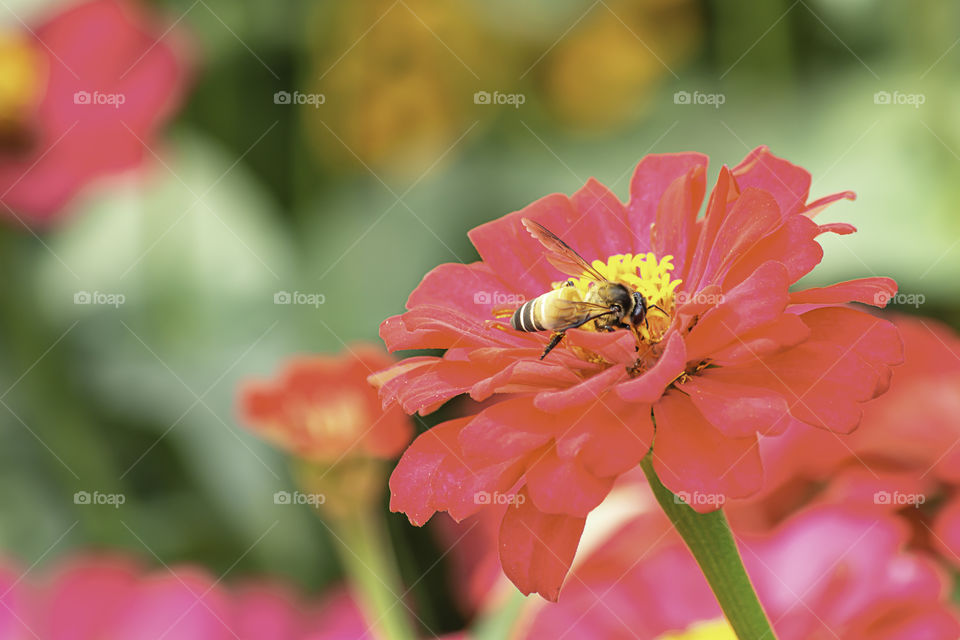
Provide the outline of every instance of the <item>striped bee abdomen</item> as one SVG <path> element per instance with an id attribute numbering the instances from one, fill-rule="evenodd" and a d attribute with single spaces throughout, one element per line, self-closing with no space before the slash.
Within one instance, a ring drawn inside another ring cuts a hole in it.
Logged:
<path id="1" fill-rule="evenodd" d="M 541 303 L 542 295 L 532 300 L 527 301 L 516 310 L 510 319 L 511 327 L 515 330 L 526 332 L 534 332 L 547 330 L 539 321 L 538 314 L 539 309 L 537 305 Z"/>

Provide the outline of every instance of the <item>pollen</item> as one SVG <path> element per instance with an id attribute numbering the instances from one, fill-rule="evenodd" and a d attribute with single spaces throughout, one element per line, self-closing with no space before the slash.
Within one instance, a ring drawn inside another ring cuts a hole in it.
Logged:
<path id="1" fill-rule="evenodd" d="M 674 267 L 672 254 L 659 259 L 652 253 L 636 254 L 619 254 L 611 256 L 605 262 L 598 260 L 593 261 L 592 266 L 602 275 L 610 281 L 621 283 L 630 289 L 638 292 L 644 297 L 647 307 L 647 321 L 636 328 L 644 341 L 651 344 L 659 342 L 669 327 L 675 308 L 675 291 L 683 280 L 670 278 Z M 573 283 L 581 298 L 585 297 L 591 286 L 595 286 L 594 281 L 588 277 L 583 276 L 554 284 L 554 288 L 564 286 L 569 282 Z"/>

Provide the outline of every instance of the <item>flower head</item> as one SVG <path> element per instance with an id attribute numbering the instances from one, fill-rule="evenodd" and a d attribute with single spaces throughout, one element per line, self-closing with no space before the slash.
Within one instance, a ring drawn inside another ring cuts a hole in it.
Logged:
<path id="1" fill-rule="evenodd" d="M 832 506 L 801 511 L 775 530 L 760 536 L 739 536 L 745 564 L 759 596 L 780 640 L 910 638 L 955 638 L 960 631 L 957 612 L 950 604 L 946 578 L 927 558 L 903 550 L 907 534 L 895 519 L 882 515 L 874 517 Z M 676 535 L 660 535 L 669 524 L 651 521 L 649 513 L 625 525 L 573 570 L 571 582 L 558 603 L 541 607 L 525 636 L 532 638 L 563 636 L 570 639 L 625 636 L 645 640 L 733 640 L 737 639 L 690 554 Z"/>
<path id="2" fill-rule="evenodd" d="M 810 174 L 759 147 L 734 169 L 722 168 L 703 215 L 697 218 L 705 192 L 706 156 L 694 153 L 648 156 L 635 168 L 626 205 L 594 179 L 570 197 L 554 194 L 469 233 L 483 261 L 471 264 L 443 264 L 431 271 L 407 301 L 408 312 L 384 321 L 380 333 L 390 349 L 446 348 L 445 355 L 411 358 L 374 378 L 385 404 L 397 403 L 408 412 L 428 413 L 460 393 L 491 404 L 475 415 L 440 424 L 419 437 L 403 456 L 391 479 L 392 507 L 420 525 L 439 509 L 460 520 L 483 507 L 476 495 L 515 495 L 501 526 L 501 559 L 505 572 L 521 590 L 555 599 L 575 551 L 587 514 L 602 501 L 615 480 L 653 449 L 654 466 L 663 483 L 675 493 L 699 497 L 690 505 L 702 512 L 715 509 L 728 498 L 751 495 L 764 480 L 757 436 L 778 434 L 796 421 L 847 434 L 859 424 L 862 404 L 883 392 L 902 353 L 899 338 L 892 324 L 842 304 L 852 301 L 883 306 L 896 289 L 888 278 L 870 278 L 791 292 L 789 288 L 823 258 L 818 235 L 855 231 L 849 224 L 817 224 L 812 217 L 831 202 L 854 196 L 848 191 L 807 203 Z M 557 297 L 590 299 L 595 284 L 573 276 L 524 219 L 532 220 L 558 236 L 605 278 L 645 296 L 647 315 L 629 330 L 597 331 L 588 324 L 567 331 L 559 346 L 541 360 L 550 333 L 516 331 L 504 320 L 501 300 L 528 301 L 563 286 Z"/>
<path id="3" fill-rule="evenodd" d="M 412 436 L 412 422 L 398 407 L 382 408 L 375 391 L 366 380 L 370 374 L 395 362 L 380 349 L 371 345 L 355 344 L 336 356 L 311 356 L 290 360 L 276 380 L 248 383 L 240 393 L 242 419 L 258 434 L 298 457 L 314 462 L 335 463 L 346 456 L 391 459 L 401 452 Z"/>
<path id="4" fill-rule="evenodd" d="M 226 585 L 203 569 L 186 566 L 176 566 L 155 570 L 147 570 L 134 558 L 123 556 L 83 555 L 60 561 L 52 572 L 42 580 L 26 580 L 22 572 L 0 571 L 0 582 L 5 590 L 0 618 L 0 637 L 7 639 L 45 638 L 51 640 L 96 640 L 106 638 L 175 638 L 179 640 L 220 640 L 266 638 L 281 640 L 322 640 L 346 637 L 361 639 L 372 637 L 353 600 L 343 587 L 333 589 L 316 604 L 309 603 L 287 585 L 274 581 L 246 581 L 240 584 Z"/>
<path id="5" fill-rule="evenodd" d="M 730 516 L 734 522 L 760 530 L 771 527 L 788 512 L 812 501 L 847 505 L 874 512 L 894 512 L 914 529 L 913 543 L 937 552 L 948 565 L 960 566 L 960 455 L 960 336 L 945 325 L 928 318 L 895 315 L 891 317 L 903 337 L 904 359 L 887 393 L 866 405 L 862 427 L 845 439 L 803 424 L 793 425 L 782 434 L 761 442 L 761 451 L 770 469 L 763 492 L 731 505 Z"/>
<path id="6" fill-rule="evenodd" d="M 186 82 L 186 63 L 176 46 L 178 33 L 157 25 L 154 17 L 128 0 L 88 0 L 61 11 L 40 24 L 21 33 L 0 34 L 0 77 L 0 201 L 17 215 L 41 224 L 53 218 L 83 186 L 96 178 L 136 166 L 148 154 L 158 128 L 172 115 L 182 99 Z"/>

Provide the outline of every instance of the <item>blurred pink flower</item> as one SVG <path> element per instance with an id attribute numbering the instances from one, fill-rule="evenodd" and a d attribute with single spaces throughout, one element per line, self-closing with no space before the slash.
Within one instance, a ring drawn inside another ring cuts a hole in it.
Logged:
<path id="1" fill-rule="evenodd" d="M 836 505 L 803 511 L 769 534 L 738 539 L 746 567 L 781 640 L 816 640 L 832 638 L 847 640 L 884 640 L 903 639 L 954 640 L 960 632 L 960 624 L 948 599 L 947 580 L 928 559 L 902 551 L 907 535 L 903 524 L 886 514 L 866 514 L 847 511 Z M 563 637 L 567 639 L 628 637 L 646 639 L 734 638 L 707 584 L 693 558 L 659 513 L 633 520 L 573 571 L 556 605 L 543 605 L 524 637 L 534 638 Z"/>
<path id="2" fill-rule="evenodd" d="M 5 86 L 0 87 L 0 119 L 3 125 L 0 140 L 0 198 L 6 209 L 30 224 L 44 224 L 56 218 L 74 195 L 93 179 L 137 166 L 155 143 L 156 133 L 181 104 L 188 76 L 185 49 L 176 30 L 167 31 L 149 11 L 131 0 L 90 0 L 59 11 L 37 26 L 3 40 Z"/>
<path id="3" fill-rule="evenodd" d="M 145 570 L 133 559 L 117 556 L 88 556 L 73 558 L 60 565 L 45 579 L 36 579 L 7 568 L 0 571 L 0 638 L 7 640 L 42 638 L 46 640 L 154 640 L 161 637 L 179 640 L 332 640 L 348 637 L 358 640 L 368 638 L 365 622 L 346 590 L 337 587 L 317 603 L 308 605 L 289 588 L 273 581 L 227 586 L 202 569 L 187 567 Z"/>
<path id="4" fill-rule="evenodd" d="M 960 374 L 960 335 L 933 319 L 891 315 L 904 341 L 904 363 L 896 371 L 887 394 L 865 405 L 862 427 L 841 440 L 827 432 L 795 424 L 778 437 L 765 439 L 760 445 L 765 460 L 769 460 L 767 486 L 758 496 L 730 502 L 727 509 L 733 523 L 759 531 L 770 527 L 808 502 L 839 504 L 869 512 L 892 512 L 913 527 L 912 545 L 937 551 L 946 562 L 960 569 Z"/>

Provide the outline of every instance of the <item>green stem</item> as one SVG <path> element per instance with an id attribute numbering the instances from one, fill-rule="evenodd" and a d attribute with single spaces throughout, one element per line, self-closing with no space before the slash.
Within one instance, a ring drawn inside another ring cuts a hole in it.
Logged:
<path id="1" fill-rule="evenodd" d="M 339 552 L 349 578 L 360 601 L 361 608 L 370 626 L 371 634 L 382 640 L 415 640 L 416 635 L 407 616 L 406 607 L 402 601 L 403 592 L 399 575 L 393 559 L 392 546 L 380 516 L 361 506 L 347 513 L 343 513 L 332 522 L 337 532 Z"/>
<path id="2" fill-rule="evenodd" d="M 641 462 L 641 466 L 658 502 L 684 540 L 704 574 L 728 621 L 740 640 L 777 640 L 772 627 L 758 599 L 743 565 L 739 552 L 724 514 L 721 510 L 700 514 L 679 499 L 660 482 L 653 467 L 651 452 Z"/>
<path id="3" fill-rule="evenodd" d="M 515 589 L 510 589 L 509 594 L 504 602 L 499 603 L 495 608 L 483 614 L 472 626 L 469 637 L 473 640 L 498 640 L 511 637 L 511 633 L 517 626 L 517 622 L 523 612 L 527 599 L 521 592 Z"/>

